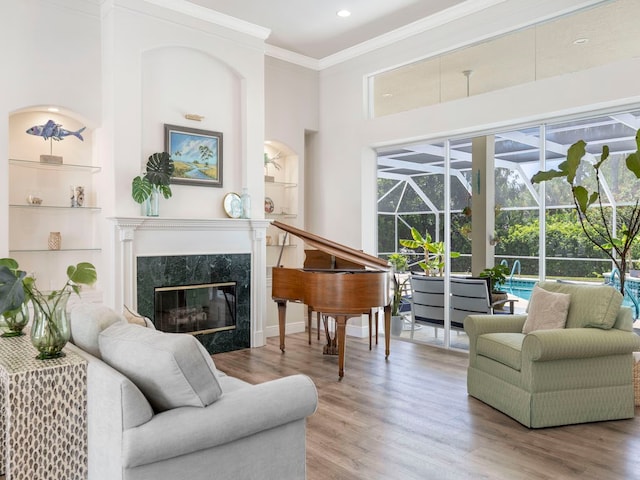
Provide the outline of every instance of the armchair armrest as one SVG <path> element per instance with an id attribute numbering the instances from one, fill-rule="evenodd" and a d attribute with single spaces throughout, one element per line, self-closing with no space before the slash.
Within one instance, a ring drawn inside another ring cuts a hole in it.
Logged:
<path id="1" fill-rule="evenodd" d="M 615 329 L 605 330 L 594 328 L 569 328 L 567 329 L 539 330 L 530 333 L 525 337 L 522 347 L 523 360 L 528 359 L 532 361 L 548 361 L 562 359 L 589 358 L 609 355 L 626 354 L 640 350 L 640 337 L 634 333 Z"/>
<path id="2" fill-rule="evenodd" d="M 128 467 L 143 465 L 232 442 L 259 432 L 304 419 L 315 412 L 317 405 L 317 392 L 314 384 L 308 376 L 298 374 L 232 391 L 224 394 L 220 399 L 205 408 L 191 407 L 182 407 L 166 411 L 156 415 L 148 422 L 138 427 L 127 430 L 124 434 L 123 463 Z"/>
<path id="3" fill-rule="evenodd" d="M 469 338 L 469 349 L 470 365 L 474 365 L 476 357 L 476 343 L 479 336 L 483 334 L 503 332 L 508 333 L 521 333 L 526 319 L 526 315 L 469 315 L 464 320 L 464 329 Z"/>
<path id="4" fill-rule="evenodd" d="M 490 333 L 506 332 L 511 333 L 521 333 L 526 319 L 526 315 L 470 315 L 465 318 L 464 323 L 464 328 L 469 337 L 476 337 L 483 334 Z"/>

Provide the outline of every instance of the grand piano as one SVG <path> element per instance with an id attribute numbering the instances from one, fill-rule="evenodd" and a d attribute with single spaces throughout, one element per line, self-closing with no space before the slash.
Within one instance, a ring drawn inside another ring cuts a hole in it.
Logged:
<path id="1" fill-rule="evenodd" d="M 306 256 L 303 268 L 285 268 L 278 265 L 272 269 L 272 298 L 278 305 L 280 348 L 284 354 L 285 348 L 285 325 L 287 300 L 307 304 L 309 316 L 313 310 L 335 319 L 336 325 L 335 339 L 338 356 L 339 378 L 344 377 L 344 361 L 346 346 L 346 323 L 349 318 L 371 313 L 372 308 L 383 307 L 385 318 L 385 359 L 390 355 L 390 267 L 386 261 L 305 231 L 274 220 L 273 225 L 284 231 L 301 239 L 309 246 L 318 250 L 305 250 Z M 332 353 L 332 344 L 325 347 L 325 353 Z"/>

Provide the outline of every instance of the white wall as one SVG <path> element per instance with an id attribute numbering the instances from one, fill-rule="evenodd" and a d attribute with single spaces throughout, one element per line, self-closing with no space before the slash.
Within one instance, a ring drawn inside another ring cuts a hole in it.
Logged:
<path id="1" fill-rule="evenodd" d="M 308 174 L 317 181 L 311 201 L 314 208 L 308 213 L 307 224 L 309 229 L 340 242 L 370 252 L 376 252 L 376 159 L 372 147 L 422 139 L 434 139 L 454 135 L 486 131 L 566 114 L 640 101 L 640 95 L 632 72 L 640 70 L 640 59 L 634 59 L 616 64 L 545 80 L 375 119 L 368 119 L 366 115 L 366 77 L 373 73 L 445 51 L 453 46 L 462 45 L 508 30 L 510 26 L 547 18 L 554 12 L 562 11 L 586 3 L 579 0 L 542 1 L 510 0 L 480 12 L 396 43 L 322 71 L 320 83 L 320 127 L 318 154 L 323 164 L 308 165 Z"/>
<path id="2" fill-rule="evenodd" d="M 111 216 L 139 216 L 141 207 L 130 198 L 131 179 L 139 174 L 151 153 L 164 150 L 163 123 L 223 132 L 224 138 L 224 175 L 222 188 L 175 185 L 173 199 L 161 201 L 161 215 L 185 218 L 224 218 L 222 199 L 226 193 L 247 186 L 254 199 L 252 217 L 263 218 L 262 200 L 264 193 L 262 156 L 264 135 L 264 39 L 260 34 L 242 33 L 139 0 L 21 0 L 21 2 L 0 2 L 0 38 L 5 46 L 3 60 L 8 67 L 0 78 L 0 86 L 5 94 L 0 97 L 0 194 L 0 256 L 8 256 L 8 194 L 9 116 L 28 107 L 54 105 L 62 107 L 69 116 L 95 131 L 93 163 L 102 166 L 102 221 Z M 99 272 L 105 291 L 105 302 L 113 302 L 112 286 L 116 280 L 113 262 L 116 234 L 106 228 L 102 244 L 105 269 Z M 183 117 L 187 112 L 205 116 L 203 122 L 190 122 Z"/>
<path id="3" fill-rule="evenodd" d="M 0 256 L 8 256 L 8 190 L 9 116 L 13 113 L 30 107 L 54 105 L 62 107 L 90 129 L 100 124 L 101 110 L 100 20 L 98 1 L 60 0 L 55 1 L 35 0 L 22 0 L 18 2 L 0 1 L 0 41 L 3 46 L 3 68 L 0 80 L 0 128 Z"/>

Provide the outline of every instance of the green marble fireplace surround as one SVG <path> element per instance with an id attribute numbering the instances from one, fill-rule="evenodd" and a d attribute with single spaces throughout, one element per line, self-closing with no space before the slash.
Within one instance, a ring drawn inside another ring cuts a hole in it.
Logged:
<path id="1" fill-rule="evenodd" d="M 137 285 L 137 307 L 139 312 L 154 321 L 154 291 L 156 287 L 165 287 L 230 282 L 236 282 L 237 321 L 235 329 L 202 334 L 196 336 L 211 354 L 246 348 L 250 348 L 251 322 L 250 300 L 251 296 L 251 253 L 234 254 L 186 255 L 154 256 L 140 256 L 136 257 Z"/>

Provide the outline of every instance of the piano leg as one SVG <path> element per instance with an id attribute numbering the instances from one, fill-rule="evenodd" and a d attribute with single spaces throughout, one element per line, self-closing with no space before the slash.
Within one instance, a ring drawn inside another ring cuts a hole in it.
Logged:
<path id="1" fill-rule="evenodd" d="M 308 322 L 308 344 L 311 345 L 312 341 L 312 309 L 309 305 L 307 315 L 308 319 L 307 324 Z"/>
<path id="2" fill-rule="evenodd" d="M 280 348 L 283 354 L 285 350 L 285 344 L 286 322 L 286 301 L 280 301 L 276 301 L 278 308 L 279 326 Z"/>
<path id="3" fill-rule="evenodd" d="M 337 335 L 334 327 L 334 334 L 332 339 L 331 334 L 331 330 L 329 327 L 329 315 L 323 315 L 323 319 L 327 344 L 323 348 L 323 354 L 328 355 L 338 355 L 337 339 Z"/>
<path id="4" fill-rule="evenodd" d="M 344 370 L 346 347 L 346 330 L 347 316 L 343 315 L 336 315 L 336 331 L 338 351 L 338 358 L 339 376 L 341 379 L 344 375 Z"/>
<path id="5" fill-rule="evenodd" d="M 391 313 L 391 307 L 392 306 L 388 305 L 384 307 L 385 323 L 385 358 L 388 358 L 390 351 L 390 341 L 391 333 L 390 335 Z"/>

